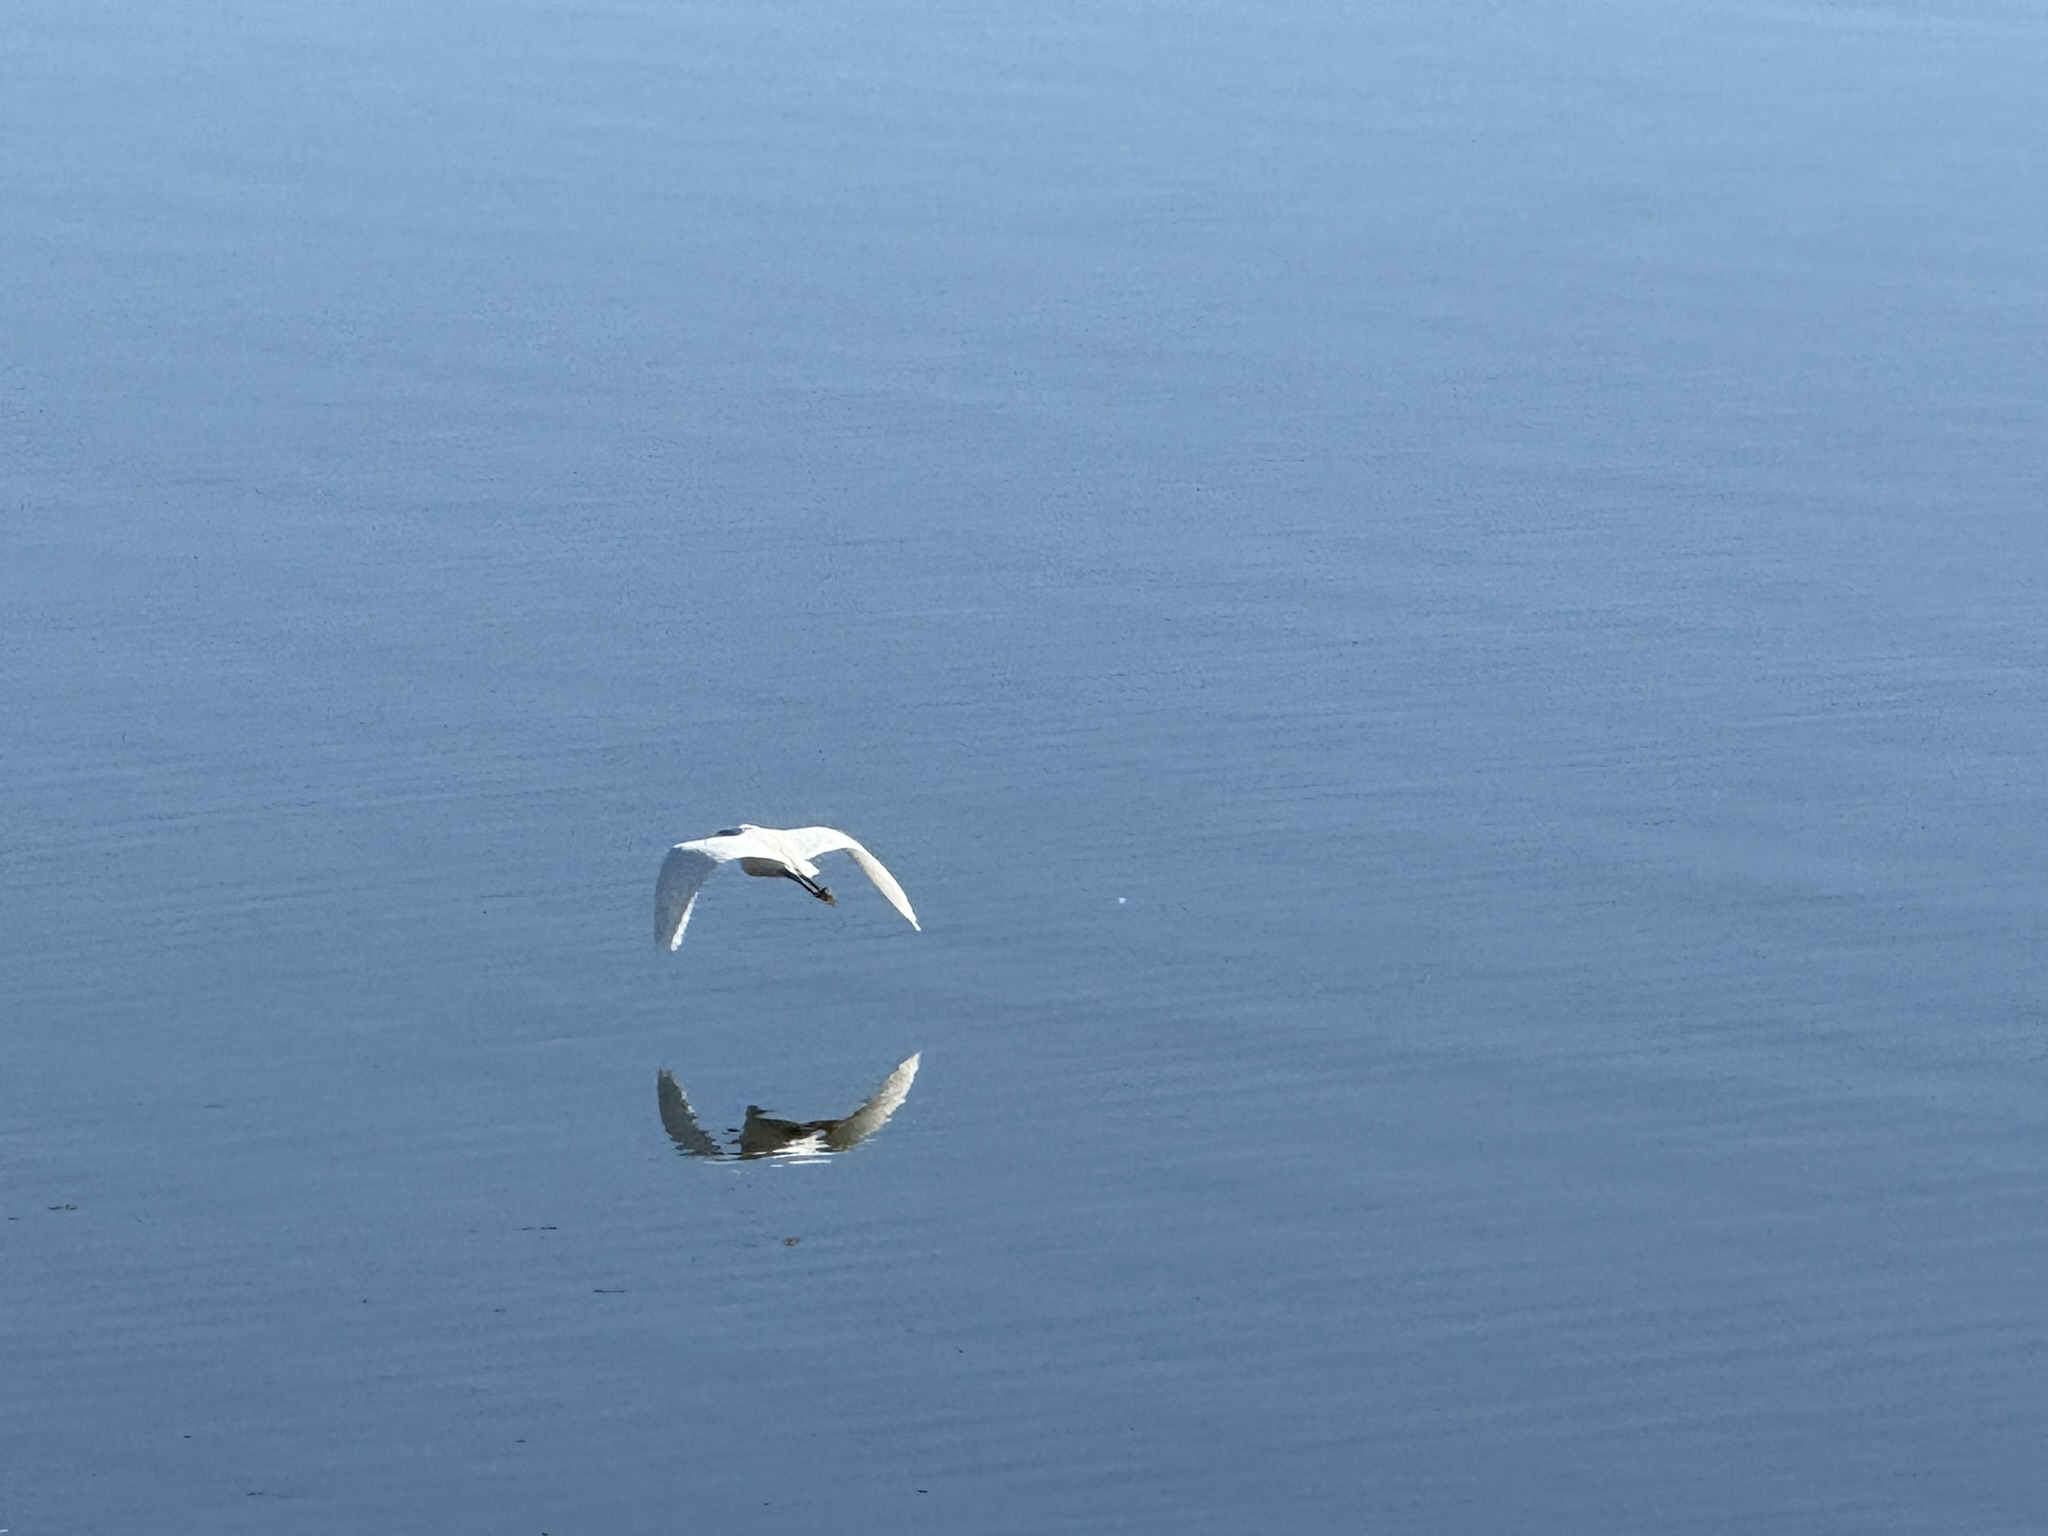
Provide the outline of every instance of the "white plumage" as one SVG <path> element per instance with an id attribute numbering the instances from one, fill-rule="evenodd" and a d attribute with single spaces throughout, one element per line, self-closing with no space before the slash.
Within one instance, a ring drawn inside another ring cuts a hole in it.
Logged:
<path id="1" fill-rule="evenodd" d="M 828 904 L 837 904 L 830 891 L 816 882 L 816 857 L 832 851 L 847 851 L 889 901 L 916 929 L 919 923 L 902 888 L 881 862 L 849 835 L 828 827 L 777 829 L 745 824 L 700 839 L 675 845 L 664 860 L 657 886 L 655 926 L 656 943 L 672 951 L 678 947 L 700 891 L 720 866 L 737 861 L 747 875 L 788 878 Z"/>

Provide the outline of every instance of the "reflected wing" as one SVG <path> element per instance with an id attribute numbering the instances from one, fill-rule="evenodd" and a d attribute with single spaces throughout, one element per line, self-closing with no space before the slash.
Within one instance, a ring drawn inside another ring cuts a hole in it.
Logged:
<path id="1" fill-rule="evenodd" d="M 915 1054 L 898 1065 L 869 1100 L 851 1115 L 831 1125 L 827 1133 L 827 1145 L 834 1152 L 847 1150 L 880 1129 L 890 1118 L 906 1099 L 919 1066 L 921 1054 Z"/>
<path id="2" fill-rule="evenodd" d="M 655 936 L 657 944 L 672 951 L 679 945 L 698 893 L 722 862 L 700 849 L 684 843 L 673 848 L 667 856 L 660 871 L 656 895 Z"/>
<path id="3" fill-rule="evenodd" d="M 904 891 L 884 865 L 858 842 L 844 833 L 828 827 L 809 827 L 790 830 L 783 834 L 789 845 L 808 861 L 825 852 L 846 850 L 896 909 L 920 932 L 921 927 Z"/>
<path id="4" fill-rule="evenodd" d="M 664 1129 L 680 1151 L 690 1155 L 717 1158 L 725 1155 L 719 1143 L 704 1131 L 698 1123 L 680 1085 L 667 1069 L 658 1071 L 657 1090 L 660 1117 Z"/>

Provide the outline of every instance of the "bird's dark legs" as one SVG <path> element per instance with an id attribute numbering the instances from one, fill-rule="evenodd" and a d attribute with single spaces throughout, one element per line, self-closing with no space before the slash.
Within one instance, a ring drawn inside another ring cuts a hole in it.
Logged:
<path id="1" fill-rule="evenodd" d="M 830 891 L 810 878 L 792 870 L 782 870 L 784 876 L 798 883 L 812 895 L 828 904 L 836 906 L 836 900 Z"/>

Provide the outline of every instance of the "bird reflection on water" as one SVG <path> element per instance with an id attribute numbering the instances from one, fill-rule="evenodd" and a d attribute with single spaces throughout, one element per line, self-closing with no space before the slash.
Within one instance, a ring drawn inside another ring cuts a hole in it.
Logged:
<path id="1" fill-rule="evenodd" d="M 662 1126 L 681 1153 L 693 1157 L 756 1159 L 775 1157 L 821 1157 L 848 1150 L 883 1127 L 908 1096 L 921 1056 L 914 1054 L 896 1066 L 872 1096 L 851 1114 L 839 1119 L 798 1122 L 765 1115 L 758 1106 L 749 1105 L 732 1151 L 702 1128 L 679 1081 L 665 1068 L 657 1073 L 657 1095 Z"/>

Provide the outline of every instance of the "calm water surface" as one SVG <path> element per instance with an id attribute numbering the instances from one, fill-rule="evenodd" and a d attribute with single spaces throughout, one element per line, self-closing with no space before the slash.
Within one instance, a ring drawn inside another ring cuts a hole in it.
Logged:
<path id="1" fill-rule="evenodd" d="M 1193 6 L 601 5 L 261 7 L 24 2 L 0 58 L 0 1524 L 15 1532 L 792 1531 L 2039 1532 L 2048 1522 L 2048 1085 L 2044 438 L 2048 20 L 2026 5 Z M 674 957 L 647 942 L 662 850 L 738 821 L 845 826 L 897 871 L 925 922 L 915 934 L 846 868 L 836 911 L 773 881 L 714 886 Z M 851 1150 L 797 1161 L 690 1155 L 661 1071 L 721 1153 L 746 1117 L 842 1121 L 916 1052 L 915 1085 Z"/>

